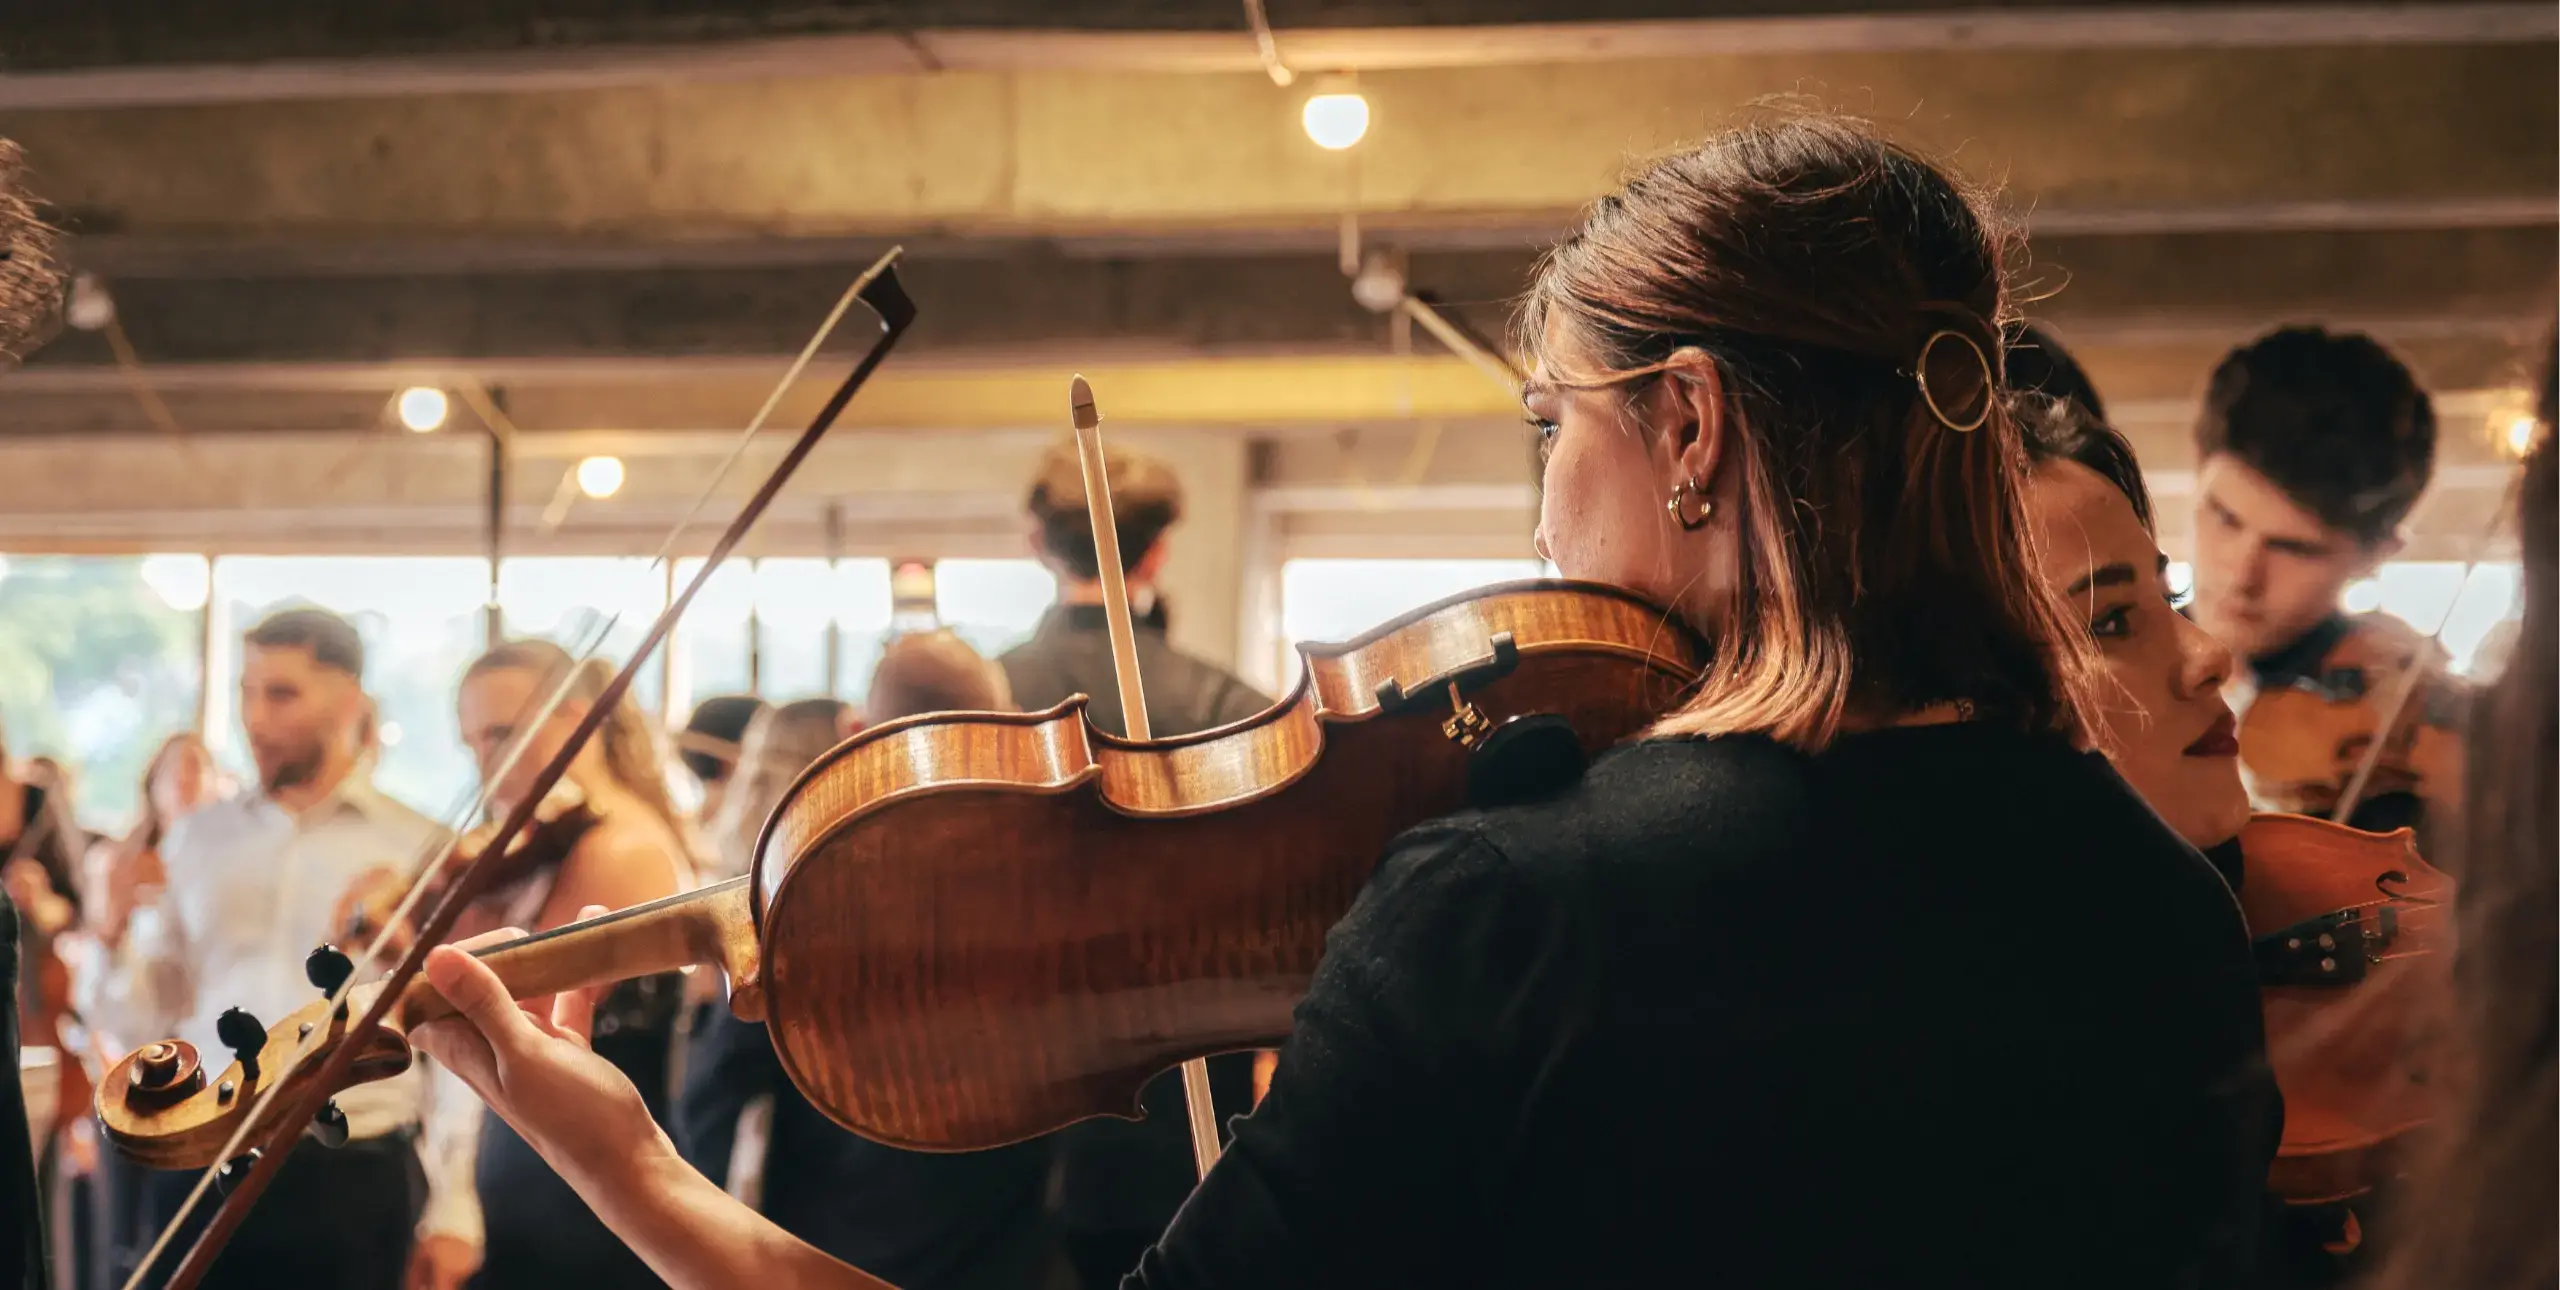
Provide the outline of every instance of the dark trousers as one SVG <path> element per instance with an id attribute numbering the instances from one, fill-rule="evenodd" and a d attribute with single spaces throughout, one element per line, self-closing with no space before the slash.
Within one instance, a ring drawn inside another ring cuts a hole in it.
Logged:
<path id="1" fill-rule="evenodd" d="M 399 1290 L 426 1193 L 425 1175 L 410 1136 L 402 1134 L 356 1141 L 334 1151 L 307 1139 L 299 1143 L 211 1268 L 204 1290 Z M 125 1271 L 147 1251 L 151 1240 L 183 1202 L 198 1175 L 192 1171 L 154 1173 L 146 1184 L 153 1221 L 124 1255 Z M 156 1290 L 172 1276 L 194 1238 L 209 1220 L 219 1193 L 210 1191 L 143 1284 Z"/>

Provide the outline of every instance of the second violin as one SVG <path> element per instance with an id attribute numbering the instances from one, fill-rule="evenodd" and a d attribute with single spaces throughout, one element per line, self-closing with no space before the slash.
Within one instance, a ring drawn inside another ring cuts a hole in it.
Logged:
<path id="1" fill-rule="evenodd" d="M 729 973 L 734 1011 L 767 1020 L 786 1071 L 814 1104 L 851 1130 L 894 1146 L 964 1151 L 1024 1140 L 1091 1116 L 1131 1114 L 1144 1081 L 1187 1058 L 1279 1044 L 1336 922 L 1395 833 L 1468 802 L 1524 795 L 1571 776 L 1584 755 L 1636 735 L 1672 705 L 1705 663 L 1704 644 L 1655 606 L 1606 586 L 1549 582 L 1505 584 L 1427 606 L 1340 647 L 1305 647 L 1305 670 L 1291 696 L 1256 719 L 1194 737 L 1136 742 L 1096 732 L 1077 700 L 1037 714 L 934 714 L 864 730 L 805 773 L 774 812 L 749 876 L 481 952 L 520 998 L 704 962 Z M 186 1054 L 144 1052 L 111 1070 L 98 1111 L 118 1149 L 165 1167 L 208 1164 L 251 1104 L 239 1066 L 212 1079 Z M 398 1030 L 450 1011 L 422 979 L 408 986 L 389 1027 L 351 1068 L 358 1079 L 383 1077 L 408 1063 Z M 317 1004 L 272 1027 L 269 1049 L 288 1056 L 303 1026 L 328 1034 L 343 1025 Z"/>

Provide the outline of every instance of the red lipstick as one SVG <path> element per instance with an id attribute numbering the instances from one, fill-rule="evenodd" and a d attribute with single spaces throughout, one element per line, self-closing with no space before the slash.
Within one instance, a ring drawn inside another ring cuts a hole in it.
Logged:
<path id="1" fill-rule="evenodd" d="M 2207 732 L 2184 749 L 2184 755 L 2192 757 L 2233 757 L 2238 755 L 2239 745 L 2237 740 L 2235 718 L 2226 710 Z"/>

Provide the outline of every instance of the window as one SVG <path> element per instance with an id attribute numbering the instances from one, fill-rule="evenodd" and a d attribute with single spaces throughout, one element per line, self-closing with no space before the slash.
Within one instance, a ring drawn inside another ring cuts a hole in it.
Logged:
<path id="1" fill-rule="evenodd" d="M 765 559 L 755 562 L 752 575 L 758 693 L 776 703 L 828 694 L 828 626 L 836 605 L 837 585 L 829 561 L 822 559 Z"/>
<path id="2" fill-rule="evenodd" d="M 205 561 L 196 555 L 137 557 L 13 557 L 0 564 L 0 729 L 11 757 L 53 756 L 72 771 L 75 804 L 83 826 L 112 833 L 129 825 L 139 809 L 140 777 L 151 754 L 167 735 L 195 728 L 201 680 L 198 640 L 207 595 Z"/>
<path id="3" fill-rule="evenodd" d="M 2400 618 L 2421 632 L 2441 631 L 2440 640 L 2456 673 L 2471 673 L 2482 646 L 2499 624 L 2521 611 L 2521 566 L 2511 562 L 2399 561 L 2383 564 L 2374 576 L 2349 585 L 2343 598 L 2347 611 L 2358 613 L 2379 610 Z"/>
<path id="4" fill-rule="evenodd" d="M 718 567 L 673 630 L 677 683 L 669 689 L 670 718 L 681 720 L 699 700 L 717 695 L 754 693 L 754 668 L 751 623 L 756 595 L 751 562 L 733 559 Z M 705 562 L 698 557 L 676 561 L 673 586 L 679 594 L 699 573 Z"/>
<path id="5" fill-rule="evenodd" d="M 934 563 L 937 611 L 943 623 L 988 659 L 1028 639 L 1057 595 L 1056 578 L 1037 561 L 1028 559 L 947 559 Z"/>
<path id="6" fill-rule="evenodd" d="M 476 767 L 459 740 L 454 694 L 462 671 L 486 646 L 487 561 L 466 557 L 235 557 L 220 557 L 213 562 L 209 665 L 216 682 L 206 704 L 208 731 L 222 761 L 246 780 L 256 772 L 236 716 L 241 636 L 269 613 L 299 603 L 323 607 L 350 619 L 366 645 L 366 688 L 377 704 L 381 750 L 374 783 L 383 791 L 434 818 L 448 818 L 476 788 Z"/>
<path id="7" fill-rule="evenodd" d="M 592 652 L 617 667 L 630 658 L 666 604 L 667 591 L 662 569 L 649 559 L 634 557 L 528 557 L 504 561 L 501 567 L 499 592 L 507 636 L 547 638 L 578 658 Z M 662 702 L 665 655 L 663 645 L 635 678 L 629 694 L 645 709 L 656 710 Z"/>
<path id="8" fill-rule="evenodd" d="M 882 559 L 850 559 L 837 561 L 833 574 L 835 582 L 833 609 L 838 631 L 839 696 L 859 705 L 866 694 L 890 632 L 892 616 L 891 565 Z"/>
<path id="9" fill-rule="evenodd" d="M 1513 559 L 1325 559 L 1289 559 L 1281 568 L 1282 655 L 1278 674 L 1285 684 L 1294 681 L 1299 668 L 1296 642 L 1344 642 L 1401 614 L 1449 596 L 1493 583 L 1547 576 L 1542 561 Z"/>

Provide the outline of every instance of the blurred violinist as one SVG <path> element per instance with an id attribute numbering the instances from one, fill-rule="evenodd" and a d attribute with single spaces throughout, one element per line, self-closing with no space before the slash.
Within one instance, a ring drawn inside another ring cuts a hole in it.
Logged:
<path id="1" fill-rule="evenodd" d="M 2104 670 L 2084 629 L 2034 565 L 2019 434 L 1999 390 L 2006 245 L 1986 211 L 1933 165 L 1848 123 L 1799 119 L 1738 129 L 1647 165 L 1541 263 L 1523 323 L 1538 360 L 1524 402 L 1547 446 L 1538 543 L 1566 576 L 1612 583 L 1680 615 L 1716 644 L 1713 665 L 1653 733 L 1498 804 L 1429 822 L 1396 840 L 1328 941 L 1264 1099 L 1126 1282 L 1134 1287 L 1656 1287 L 1701 1279 L 1751 1286 L 2227 1287 L 2252 1280 L 2260 1196 L 2281 1114 L 2266 1067 L 2249 936 L 2222 880 L 2094 754 Z M 487 965 L 441 948 L 426 972 L 463 1015 L 412 1032 L 528 1133 L 669 1280 L 688 1286 L 884 1284 L 799 1243 L 679 1164 L 613 1071 L 511 1002 Z"/>
<path id="2" fill-rule="evenodd" d="M 157 899 L 138 898 L 101 968 L 92 1023 L 117 1036 L 174 1035 L 193 1044 L 209 1064 L 228 1060 L 216 1021 L 231 1008 L 277 1018 L 315 999 L 303 961 L 314 947 L 336 939 L 334 913 L 339 893 L 368 871 L 413 865 L 440 834 L 435 824 L 378 792 L 358 769 L 368 699 L 363 690 L 365 646 L 353 625 L 326 610 L 296 607 L 269 616 L 244 635 L 238 711 L 259 776 L 255 788 L 170 821 L 160 847 L 163 886 Z M 352 1139 L 334 1151 L 306 1138 L 294 1148 L 275 1181 L 276 1201 L 254 1212 L 213 1266 L 209 1286 L 325 1285 L 395 1289 L 426 1194 L 415 1144 L 420 1085 L 414 1073 L 349 1090 L 338 1099 Z M 149 1178 L 152 1218 L 136 1237 L 145 1248 L 195 1184 L 193 1173 L 161 1173 Z M 199 1206 L 184 1235 L 189 1240 L 211 1211 Z M 154 1285 L 175 1269 L 166 1256 L 154 1265 Z M 128 1263 L 146 1251 L 124 1250 Z"/>
<path id="3" fill-rule="evenodd" d="M 1064 1237 L 1085 1290 L 1108 1290 L 1161 1234 L 1197 1180 L 1180 1077 L 1171 1071 L 1150 1082 L 1142 1094 L 1143 1122 L 1096 1118 L 1058 1133 L 1057 1198 Z M 1100 572 L 1080 461 L 1071 439 L 1054 444 L 1042 459 L 1026 500 L 1035 552 L 1059 579 L 1059 596 L 1029 640 L 998 658 L 1014 699 L 1029 711 L 1046 708 L 1079 693 L 1089 696 L 1088 716 L 1104 732 L 1123 733 L 1120 693 L 1104 612 Z M 1105 461 L 1150 726 L 1158 738 L 1208 730 L 1257 715 L 1271 702 L 1227 670 L 1173 648 L 1167 636 L 1166 608 L 1154 589 L 1184 504 L 1180 481 L 1161 459 L 1128 447 L 1109 447 Z M 1254 1058 L 1234 1053 L 1209 1060 L 1219 1125 L 1250 1108 L 1254 1094 Z"/>
<path id="4" fill-rule="evenodd" d="M 876 1270 L 911 1290 L 1042 1290 L 1057 1252 L 1044 1210 L 1050 1155 L 1046 1140 L 972 1153 L 916 1153 L 873 1143 L 834 1124 L 794 1088 L 783 1071 L 765 1027 L 719 1008 L 693 1043 L 675 1138 L 686 1160 L 790 1234 L 843 1261 Z M 873 676 L 864 711 L 875 723 L 933 711 L 1010 711 L 1001 672 L 950 631 L 903 634 L 888 644 Z M 782 787 L 836 744 L 853 723 L 852 709 L 832 699 L 787 703 L 758 717 L 747 734 L 734 805 L 752 795 L 766 806 L 732 820 L 747 848 Z"/>
<path id="5" fill-rule="evenodd" d="M 2248 663 L 2234 679 L 2243 772 L 2260 809 L 2328 816 L 2351 787 L 2377 737 L 2384 741 L 2348 823 L 2370 831 L 2412 825 L 2425 837 L 2428 812 L 2460 807 L 2459 732 L 2466 689 L 2445 673 L 2445 653 L 2422 630 L 2381 612 L 2350 616 L 2341 609 L 2342 592 L 2402 549 L 2401 527 L 2432 478 L 2438 427 L 2430 397 L 2400 360 L 2367 336 L 2288 326 L 2231 352 L 2214 373 L 2194 436 L 2198 464 L 2192 617 Z M 2395 704 L 2398 714 L 2387 736 L 2377 730 Z"/>
<path id="6" fill-rule="evenodd" d="M 482 1112 L 459 1087 L 439 1082 L 429 1128 L 429 1155 L 440 1185 L 439 1203 L 427 1216 L 411 1274 L 412 1290 L 444 1290 L 468 1282 L 484 1290 L 576 1284 L 595 1290 L 659 1284 L 637 1259 L 597 1223 L 582 1203 L 502 1120 Z M 695 870 L 685 828 L 667 791 L 664 756 L 651 724 L 626 694 L 571 762 L 557 802 L 519 850 L 541 858 L 502 875 L 456 926 L 461 937 L 505 925 L 538 931 L 576 920 L 582 907 L 624 908 L 691 888 Z M 611 671 L 598 659 L 578 661 L 550 641 L 520 640 L 496 646 L 466 668 L 457 697 L 460 730 L 484 777 L 501 776 L 501 762 L 521 739 L 524 751 L 498 781 L 491 808 L 500 816 L 518 806 L 529 783 L 601 697 Z M 676 973 L 623 983 L 601 1008 L 595 1047 L 647 1093 L 653 1115 L 665 1112 L 683 981 Z M 545 717 L 540 706 L 565 681 L 567 697 Z"/>

